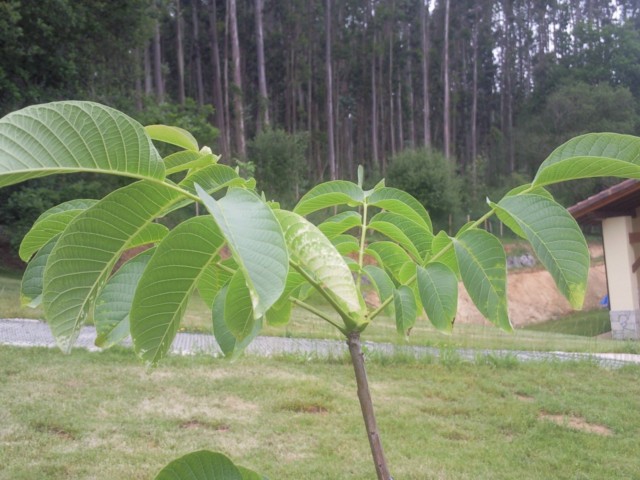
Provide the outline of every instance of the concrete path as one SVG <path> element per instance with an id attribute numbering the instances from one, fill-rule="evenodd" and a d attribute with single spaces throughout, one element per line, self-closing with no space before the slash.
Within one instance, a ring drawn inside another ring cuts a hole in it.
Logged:
<path id="1" fill-rule="evenodd" d="M 491 356 L 501 358 L 513 358 L 519 361 L 591 361 L 603 367 L 612 368 L 635 364 L 640 366 L 640 355 L 628 354 L 549 352 L 501 350 L 487 350 L 457 349 L 454 353 L 464 361 L 474 361 L 484 356 Z M 337 357 L 348 354 L 346 344 L 339 341 L 303 339 L 276 337 L 257 337 L 246 350 L 247 354 L 261 356 L 274 356 L 286 354 L 303 355 L 325 358 L 330 356 Z M 46 323 L 37 320 L 21 319 L 0 319 L 0 345 L 55 347 L 55 341 Z M 178 333 L 172 345 L 172 354 L 203 354 L 220 355 L 221 353 L 212 335 L 202 334 Z M 440 349 L 432 347 L 400 346 L 391 344 L 364 342 L 365 351 L 388 355 L 400 354 L 405 355 L 440 357 L 441 353 Z M 101 350 L 94 345 L 96 332 L 94 327 L 84 326 L 75 346 L 93 351 Z M 130 346 L 130 342 L 123 343 Z"/>

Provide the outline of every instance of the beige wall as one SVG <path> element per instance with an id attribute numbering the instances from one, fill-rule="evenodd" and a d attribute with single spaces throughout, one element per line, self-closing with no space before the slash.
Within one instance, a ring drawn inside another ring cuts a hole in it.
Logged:
<path id="1" fill-rule="evenodd" d="M 629 242 L 629 234 L 633 231 L 640 231 L 640 218 L 624 217 L 613 217 L 605 219 L 602 224 L 605 256 L 607 272 L 610 306 L 612 311 L 621 311 L 640 310 L 638 271 L 636 274 L 632 273 L 632 266 L 634 262 L 640 255 L 640 245 L 632 246 Z"/>

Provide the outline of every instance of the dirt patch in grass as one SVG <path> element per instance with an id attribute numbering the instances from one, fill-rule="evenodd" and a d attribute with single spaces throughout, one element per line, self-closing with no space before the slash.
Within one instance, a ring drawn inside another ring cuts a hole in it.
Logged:
<path id="1" fill-rule="evenodd" d="M 224 432 L 229 431 L 231 427 L 227 424 L 223 423 L 214 423 L 197 419 L 191 419 L 180 424 L 180 428 L 191 430 L 196 430 L 201 429 L 208 430 L 212 430 L 220 432 Z"/>
<path id="2" fill-rule="evenodd" d="M 515 395 L 516 399 L 517 399 L 523 402 L 530 403 L 534 402 L 535 400 L 534 398 L 528 395 L 520 393 L 518 393 Z"/>
<path id="3" fill-rule="evenodd" d="M 538 415 L 539 420 L 550 421 L 560 426 L 588 433 L 590 433 L 602 436 L 613 436 L 613 431 L 606 426 L 587 422 L 583 417 L 581 417 L 570 415 L 563 415 L 551 414 L 546 412 L 542 412 Z"/>

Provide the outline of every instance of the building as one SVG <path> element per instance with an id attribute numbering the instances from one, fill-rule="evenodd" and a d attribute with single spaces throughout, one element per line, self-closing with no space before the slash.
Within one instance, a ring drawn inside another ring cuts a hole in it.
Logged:
<path id="1" fill-rule="evenodd" d="M 600 192 L 567 209 L 581 225 L 601 223 L 603 239 L 612 332 L 612 338 L 622 340 L 629 339 L 640 340 L 640 218 L 638 214 L 640 209 L 640 180 L 630 179 L 622 182 Z"/>

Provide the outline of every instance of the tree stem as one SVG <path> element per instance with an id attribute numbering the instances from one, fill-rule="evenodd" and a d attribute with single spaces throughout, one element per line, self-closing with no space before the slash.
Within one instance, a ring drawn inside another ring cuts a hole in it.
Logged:
<path id="1" fill-rule="evenodd" d="M 361 345 L 359 332 L 352 332 L 347 336 L 347 341 L 354 369 L 357 385 L 357 392 L 370 445 L 378 480 L 393 480 L 389 472 L 377 426 L 371 397 L 370 393 Z"/>

